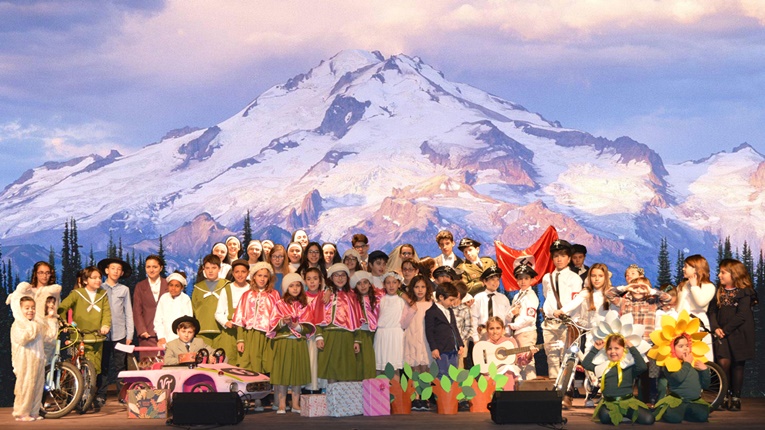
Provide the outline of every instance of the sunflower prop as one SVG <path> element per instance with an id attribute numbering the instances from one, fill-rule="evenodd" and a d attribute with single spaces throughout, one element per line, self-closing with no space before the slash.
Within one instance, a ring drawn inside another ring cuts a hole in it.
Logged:
<path id="1" fill-rule="evenodd" d="M 650 336 L 651 339 L 654 344 L 647 353 L 648 357 L 656 360 L 657 365 L 666 367 L 668 371 L 675 372 L 681 369 L 683 359 L 675 355 L 674 342 L 679 337 L 685 337 L 691 346 L 691 351 L 694 361 L 697 360 L 703 363 L 707 362 L 705 354 L 709 351 L 709 347 L 703 340 L 707 333 L 703 331 L 699 331 L 700 327 L 700 320 L 697 318 L 692 318 L 686 310 L 682 310 L 676 319 L 669 315 L 662 316 L 661 321 L 661 328 L 653 331 Z"/>
<path id="2" fill-rule="evenodd" d="M 616 310 L 611 310 L 606 315 L 603 321 L 599 322 L 595 329 L 592 332 L 593 338 L 597 340 L 606 340 L 610 337 L 616 336 L 620 336 L 637 348 L 644 360 L 646 352 L 650 349 L 650 345 L 642 338 L 645 331 L 644 325 L 634 323 L 632 314 L 625 314 L 620 316 Z M 595 366 L 595 374 L 600 377 L 606 372 L 610 365 L 605 346 L 597 353 L 593 359 L 593 363 Z M 620 368 L 624 369 L 634 364 L 634 359 L 631 354 L 625 353 L 620 363 Z"/>

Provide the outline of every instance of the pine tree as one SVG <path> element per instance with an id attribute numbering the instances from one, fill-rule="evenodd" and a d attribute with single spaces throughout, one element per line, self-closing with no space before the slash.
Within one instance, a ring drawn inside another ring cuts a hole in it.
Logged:
<path id="1" fill-rule="evenodd" d="M 122 239 L 120 235 L 117 251 L 117 258 L 122 259 L 123 259 L 123 250 Z"/>
<path id="2" fill-rule="evenodd" d="M 716 264 L 716 271 L 719 271 L 719 269 L 721 262 L 724 257 L 724 253 L 722 240 L 718 239 L 717 257 Z"/>
<path id="3" fill-rule="evenodd" d="M 669 258 L 667 238 L 662 238 L 660 245 L 660 249 L 658 259 L 658 274 L 657 285 L 659 286 L 668 284 L 672 282 L 671 268 Z"/>
<path id="4" fill-rule="evenodd" d="M 741 261 L 745 266 L 750 274 L 755 275 L 755 268 L 754 261 L 751 249 L 748 245 L 746 239 L 743 244 L 742 257 Z"/>
<path id="5" fill-rule="evenodd" d="M 163 238 L 161 234 L 160 233 L 159 240 L 159 244 L 158 255 L 161 259 L 161 261 L 165 261 L 165 253 L 163 243 Z M 162 271 L 161 269 L 160 276 L 163 278 L 167 277 L 167 273 L 166 264 L 162 266 Z"/>
<path id="6" fill-rule="evenodd" d="M 75 279 L 75 275 L 73 275 L 70 248 L 70 244 L 69 223 L 65 221 L 65 226 L 62 237 L 62 248 L 61 252 L 62 266 L 60 281 L 62 287 L 61 296 L 63 298 L 67 297 L 73 288 Z"/>
<path id="7" fill-rule="evenodd" d="M 95 266 L 96 264 L 92 243 L 90 246 L 90 250 L 88 259 L 88 263 L 87 266 Z"/>
<path id="8" fill-rule="evenodd" d="M 684 278 L 683 268 L 685 263 L 684 264 L 685 256 L 683 250 L 677 250 L 676 266 L 674 284 L 675 286 L 679 285 Z M 718 265 L 719 267 L 719 262 Z"/>
<path id="9" fill-rule="evenodd" d="M 723 259 L 728 259 L 733 257 L 731 250 L 731 247 L 730 236 L 727 236 L 724 243 L 723 254 Z"/>
<path id="10" fill-rule="evenodd" d="M 0 356 L 0 407 L 5 407 L 13 405 L 15 379 L 13 371 L 10 352 L 12 348 L 11 347 L 9 332 L 13 321 L 9 306 L 5 306 L 6 299 L 13 287 L 7 285 L 5 275 L 6 269 L 4 260 L 0 265 L 0 305 L 0 330 L 4 333 L 0 337 L 0 351 L 4 351 Z M 0 260 L 2 260 L 2 251 L 0 248 Z"/>
<path id="11" fill-rule="evenodd" d="M 250 210 L 247 210 L 244 220 L 243 235 L 243 247 L 246 249 L 252 239 L 252 231 L 250 217 Z"/>
<path id="12" fill-rule="evenodd" d="M 753 313 L 755 329 L 755 352 L 754 364 L 745 366 L 745 382 L 744 386 L 745 390 L 745 395 L 761 397 L 765 395 L 765 391 L 762 387 L 765 382 L 765 354 L 761 353 L 765 350 L 765 330 L 763 318 L 765 315 L 760 311 L 762 304 L 753 308 Z M 760 250 L 758 262 L 753 272 L 751 272 L 753 285 L 760 299 L 765 295 L 765 263 L 762 250 Z"/>
<path id="13" fill-rule="evenodd" d="M 116 246 L 113 240 L 113 234 L 110 230 L 109 235 L 109 243 L 108 241 L 106 252 L 107 250 L 107 258 L 116 258 L 117 254 L 116 250 Z"/>
<path id="14" fill-rule="evenodd" d="M 81 255 L 80 250 L 80 246 L 78 243 L 78 237 L 76 221 L 74 218 L 71 218 L 70 237 L 71 245 L 70 243 L 71 261 L 77 273 L 83 268 Z"/>
<path id="15" fill-rule="evenodd" d="M 49 256 L 48 263 L 55 273 L 55 252 L 53 247 L 51 244 L 49 251 Z"/>

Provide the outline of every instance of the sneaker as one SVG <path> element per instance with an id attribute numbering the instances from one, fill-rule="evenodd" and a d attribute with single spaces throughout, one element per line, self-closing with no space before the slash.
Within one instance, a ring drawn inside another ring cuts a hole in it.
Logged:
<path id="1" fill-rule="evenodd" d="M 595 404 L 593 400 L 589 398 L 585 401 L 585 407 L 588 408 L 594 408 L 595 406 Z"/>
<path id="2" fill-rule="evenodd" d="M 300 414 L 301 412 L 302 411 L 298 409 L 294 409 L 294 408 L 290 411 L 297 414 Z"/>
<path id="3" fill-rule="evenodd" d="M 100 409 L 105 405 L 106 401 L 106 399 L 98 397 L 94 400 L 93 404 L 94 408 L 99 409 Z"/>
<path id="4" fill-rule="evenodd" d="M 728 410 L 736 412 L 741 411 L 741 403 L 740 398 L 736 397 L 732 397 L 731 399 L 730 406 Z"/>
<path id="5" fill-rule="evenodd" d="M 286 410 L 278 409 L 276 410 L 276 414 L 286 414 Z"/>

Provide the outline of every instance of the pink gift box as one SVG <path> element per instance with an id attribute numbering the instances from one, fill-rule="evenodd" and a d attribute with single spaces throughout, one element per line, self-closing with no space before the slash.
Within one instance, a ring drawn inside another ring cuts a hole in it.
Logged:
<path id="1" fill-rule="evenodd" d="M 327 402 L 325 394 L 309 394 L 305 395 L 301 395 L 300 401 L 301 405 L 301 416 L 310 417 L 319 417 L 328 416 Z"/>
<path id="2" fill-rule="evenodd" d="M 390 415 L 390 381 L 387 379 L 367 379 L 362 381 L 363 397 L 363 416 L 379 416 Z"/>

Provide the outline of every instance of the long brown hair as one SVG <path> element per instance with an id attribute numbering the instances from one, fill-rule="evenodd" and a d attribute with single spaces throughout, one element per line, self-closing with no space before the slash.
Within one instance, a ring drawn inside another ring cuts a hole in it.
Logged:
<path id="1" fill-rule="evenodd" d="M 40 266 L 47 266 L 51 273 L 49 278 L 48 285 L 52 285 L 56 283 L 56 279 L 55 268 L 51 267 L 49 263 L 44 261 L 38 261 L 33 267 L 32 271 L 32 275 L 30 283 L 33 287 L 37 287 L 37 283 L 38 281 L 37 276 L 37 272 Z"/>
<path id="2" fill-rule="evenodd" d="M 733 282 L 733 286 L 737 289 L 753 288 L 753 284 L 750 275 L 747 270 L 745 265 L 740 261 L 733 259 L 723 259 L 720 263 L 720 270 L 724 270 L 730 273 Z M 721 294 L 724 287 L 721 283 L 717 290 L 716 297 L 717 302 L 719 303 L 721 298 Z"/>
<path id="3" fill-rule="evenodd" d="M 370 305 L 373 309 L 376 305 L 378 300 L 375 293 L 375 289 L 374 285 L 370 281 L 370 286 L 366 294 L 369 298 Z M 359 303 L 363 304 L 363 297 L 364 297 L 356 287 L 358 283 L 353 287 L 353 291 Z M 350 285 L 350 279 L 347 284 Z M 361 282 L 361 280 L 358 281 Z"/>
<path id="4" fill-rule="evenodd" d="M 592 312 L 596 310 L 593 297 L 594 287 L 590 278 L 593 270 L 599 270 L 603 272 L 605 280 L 602 290 L 604 295 L 603 306 L 604 310 L 609 310 L 609 300 L 605 299 L 605 292 L 611 288 L 610 273 L 607 266 L 602 263 L 595 263 L 590 268 L 587 277 L 587 283 L 586 281 L 584 287 L 588 292 L 587 298 L 588 310 Z"/>
<path id="5" fill-rule="evenodd" d="M 433 284 L 428 277 L 418 274 L 411 279 L 409 284 L 406 288 L 406 293 L 412 303 L 417 301 L 416 297 L 414 293 L 414 288 L 416 284 L 420 281 L 424 282 L 426 286 L 426 292 L 424 298 L 425 301 L 432 301 L 434 288 Z"/>
<path id="6" fill-rule="evenodd" d="M 700 287 L 703 283 L 711 283 L 710 278 L 710 270 L 708 262 L 704 257 L 698 254 L 695 254 L 688 257 L 684 260 L 684 263 L 694 268 L 696 272 L 697 281 Z M 689 285 L 690 280 L 679 284 L 677 288 L 681 290 L 687 285 Z"/>
<path id="7" fill-rule="evenodd" d="M 289 285 L 282 285 L 283 293 L 282 298 L 284 302 L 291 305 L 294 301 L 298 301 L 302 306 L 307 306 L 308 303 L 307 300 L 306 290 L 303 283 L 299 283 L 301 284 L 301 290 L 298 296 L 293 296 L 288 293 Z M 291 283 L 298 282 L 296 281 Z"/>
<path id="8" fill-rule="evenodd" d="M 275 272 L 277 271 L 272 261 L 274 253 L 277 251 L 282 251 L 284 254 L 284 259 L 281 268 L 277 270 L 285 275 L 290 273 L 289 265 L 289 261 L 286 250 L 283 245 L 279 244 L 275 244 L 268 255 L 267 262 L 271 264 Z"/>

